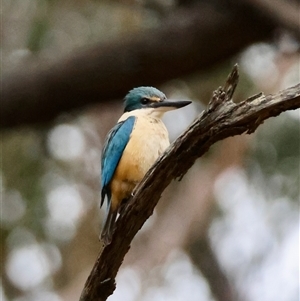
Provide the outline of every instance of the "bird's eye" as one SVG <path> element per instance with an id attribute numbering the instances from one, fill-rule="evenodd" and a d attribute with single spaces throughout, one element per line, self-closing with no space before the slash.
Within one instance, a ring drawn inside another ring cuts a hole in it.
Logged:
<path id="1" fill-rule="evenodd" d="M 150 100 L 146 98 L 142 98 L 141 100 L 141 104 L 145 104 L 144 105 L 149 103 L 150 101 Z"/>

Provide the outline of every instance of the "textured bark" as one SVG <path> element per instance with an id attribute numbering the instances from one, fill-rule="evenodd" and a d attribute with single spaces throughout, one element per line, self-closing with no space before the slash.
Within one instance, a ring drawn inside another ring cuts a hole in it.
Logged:
<path id="1" fill-rule="evenodd" d="M 170 147 L 148 172 L 143 180 L 138 186 L 133 197 L 129 200 L 127 205 L 118 220 L 111 245 L 103 246 L 85 286 L 80 299 L 82 301 L 98 301 L 106 300 L 108 296 L 112 294 L 115 288 L 115 277 L 126 253 L 129 249 L 131 241 L 147 219 L 152 213 L 163 191 L 173 178 L 181 178 L 193 164 L 197 158 L 201 156 L 216 142 L 231 136 L 254 132 L 258 126 L 268 118 L 279 115 L 283 111 L 300 108 L 300 84 L 273 95 L 266 96 L 261 93 L 236 104 L 231 99 L 238 81 L 238 70 L 235 66 L 225 85 L 214 92 L 208 107 Z"/>
<path id="2" fill-rule="evenodd" d="M 273 22 L 251 10 L 247 10 L 244 6 L 235 5 L 218 7 L 214 2 L 210 5 L 202 3 L 176 9 L 165 17 L 159 27 L 132 35 L 120 37 L 114 41 L 99 44 L 79 52 L 48 67 L 34 71 L 28 70 L 2 76 L 1 114 L 0 127 L 5 128 L 49 122 L 62 113 L 94 103 L 106 102 L 115 99 L 120 99 L 126 94 L 128 90 L 140 85 L 158 85 L 168 80 L 184 76 L 210 67 L 229 58 L 240 51 L 248 45 L 255 42 L 271 38 L 275 26 Z"/>

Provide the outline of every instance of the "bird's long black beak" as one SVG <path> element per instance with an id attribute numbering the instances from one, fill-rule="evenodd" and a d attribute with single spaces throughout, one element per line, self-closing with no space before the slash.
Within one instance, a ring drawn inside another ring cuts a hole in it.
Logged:
<path id="1" fill-rule="evenodd" d="M 151 107 L 156 108 L 163 108 L 163 107 L 176 109 L 181 108 L 190 104 L 192 102 L 190 101 L 181 101 L 169 100 L 165 100 L 163 101 L 151 103 Z"/>

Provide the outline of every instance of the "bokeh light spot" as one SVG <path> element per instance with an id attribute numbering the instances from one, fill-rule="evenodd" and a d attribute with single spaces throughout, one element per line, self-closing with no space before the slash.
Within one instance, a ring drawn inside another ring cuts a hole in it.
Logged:
<path id="1" fill-rule="evenodd" d="M 51 153 L 55 158 L 61 160 L 68 161 L 76 159 L 81 156 L 84 150 L 85 142 L 84 137 L 81 131 L 78 127 L 71 125 L 64 124 L 55 127 L 50 133 L 48 137 L 48 146 Z"/>
<path id="2" fill-rule="evenodd" d="M 43 249 L 38 245 L 29 245 L 16 249 L 12 250 L 9 256 L 6 267 L 6 271 L 9 278 L 14 285 L 20 289 L 27 290 L 39 285 L 50 273 L 50 269 L 49 262 L 45 253 Z"/>

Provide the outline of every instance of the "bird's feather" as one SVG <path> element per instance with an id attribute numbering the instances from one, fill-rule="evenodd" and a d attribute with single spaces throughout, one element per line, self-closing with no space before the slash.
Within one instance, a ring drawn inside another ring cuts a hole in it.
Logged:
<path id="1" fill-rule="evenodd" d="M 102 191 L 101 196 L 101 207 L 104 201 L 104 199 L 106 194 L 110 200 L 111 192 L 108 186 L 113 176 L 119 162 L 122 156 L 124 150 L 128 142 L 135 123 L 136 117 L 130 116 L 125 120 L 120 122 L 114 126 L 108 134 L 107 138 L 105 142 L 102 154 L 102 158 L 101 167 L 102 167 L 101 176 Z"/>

